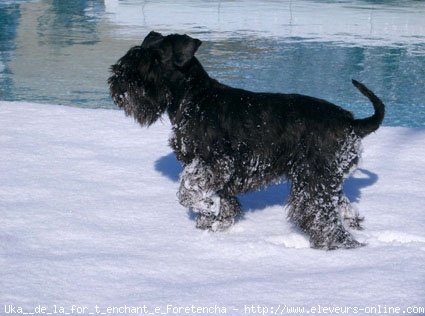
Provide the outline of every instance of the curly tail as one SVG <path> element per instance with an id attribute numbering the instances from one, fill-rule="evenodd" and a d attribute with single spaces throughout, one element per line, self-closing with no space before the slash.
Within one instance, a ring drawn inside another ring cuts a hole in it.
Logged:
<path id="1" fill-rule="evenodd" d="M 367 118 L 354 120 L 353 127 L 356 134 L 363 138 L 364 137 L 378 129 L 384 118 L 385 112 L 385 106 L 381 100 L 370 90 L 364 85 L 356 80 L 352 79 L 352 82 L 355 87 L 372 102 L 375 112 L 373 115 Z"/>

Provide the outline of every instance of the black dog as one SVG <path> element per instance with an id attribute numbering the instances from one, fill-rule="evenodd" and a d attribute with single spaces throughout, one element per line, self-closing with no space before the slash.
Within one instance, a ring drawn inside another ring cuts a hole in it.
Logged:
<path id="1" fill-rule="evenodd" d="M 348 226 L 360 229 L 361 218 L 351 210 L 349 201 L 342 192 L 342 182 L 359 161 L 361 139 L 378 128 L 384 117 L 384 104 L 365 86 L 355 80 L 351 81 L 373 104 L 375 111 L 373 116 L 363 119 L 355 119 L 351 113 L 324 100 L 296 94 L 256 93 L 226 86 L 209 77 L 194 54 L 201 44 L 200 40 L 184 35 L 173 34 L 165 36 L 152 31 L 139 46 L 132 47 L 112 68 L 112 75 L 108 81 L 114 102 L 143 126 L 152 124 L 166 111 L 173 126 L 173 136 L 169 142 L 177 157 L 184 165 L 178 197 L 181 204 L 197 213 L 196 227 L 214 231 L 227 229 L 242 212 L 236 194 L 257 189 L 285 178 L 291 181 L 291 195 L 289 201 L 289 218 L 310 236 L 311 247 L 333 249 L 341 247 L 350 248 L 361 246 L 347 230 Z"/>

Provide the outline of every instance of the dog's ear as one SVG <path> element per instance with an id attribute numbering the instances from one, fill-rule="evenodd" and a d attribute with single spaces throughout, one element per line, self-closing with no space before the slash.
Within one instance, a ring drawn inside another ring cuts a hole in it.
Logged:
<path id="1" fill-rule="evenodd" d="M 203 43 L 199 39 L 195 39 L 189 36 L 185 35 L 180 35 L 172 39 L 173 45 L 174 64 L 180 67 L 184 66 L 187 62 L 193 58 L 195 53 L 199 47 Z"/>
<path id="2" fill-rule="evenodd" d="M 163 35 L 157 32 L 153 31 L 151 31 L 146 37 L 143 42 L 141 46 L 144 48 L 150 48 L 155 47 L 162 43 L 162 42 L 164 39 Z"/>

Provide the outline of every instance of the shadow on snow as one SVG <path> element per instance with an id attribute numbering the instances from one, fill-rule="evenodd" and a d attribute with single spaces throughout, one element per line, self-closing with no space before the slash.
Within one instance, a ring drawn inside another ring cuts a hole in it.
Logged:
<path id="1" fill-rule="evenodd" d="M 290 191 L 290 185 L 288 181 L 276 184 L 272 184 L 260 190 L 239 195 L 240 201 L 245 212 L 262 210 L 267 207 L 278 205 L 282 206 L 286 204 Z M 377 182 L 378 178 L 377 174 L 364 169 L 358 168 L 350 177 L 345 180 L 344 187 L 344 192 L 351 202 L 359 202 L 360 200 L 362 189 L 372 185 Z M 158 159 L 155 163 L 155 169 L 173 182 L 179 182 L 179 176 L 183 169 L 181 163 L 178 161 L 173 153 L 170 153 Z"/>

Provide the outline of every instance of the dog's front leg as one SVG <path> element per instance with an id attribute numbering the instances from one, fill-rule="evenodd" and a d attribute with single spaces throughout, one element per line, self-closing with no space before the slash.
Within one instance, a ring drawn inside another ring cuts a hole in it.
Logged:
<path id="1" fill-rule="evenodd" d="M 223 188 L 226 186 L 226 180 L 230 179 L 228 175 L 215 174 L 212 168 L 199 159 L 196 159 L 186 166 L 181 175 L 181 181 L 178 196 L 180 202 L 183 206 L 191 208 L 197 215 L 196 227 L 200 229 L 207 229 L 213 231 L 220 231 L 225 230 L 234 224 L 235 219 L 241 212 L 240 206 L 236 198 L 227 194 Z"/>

